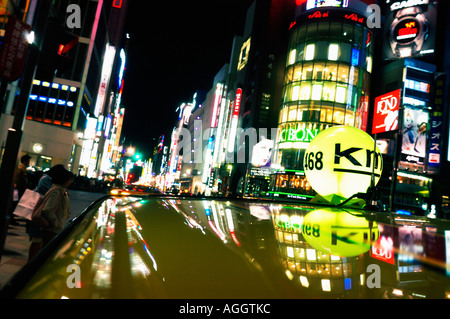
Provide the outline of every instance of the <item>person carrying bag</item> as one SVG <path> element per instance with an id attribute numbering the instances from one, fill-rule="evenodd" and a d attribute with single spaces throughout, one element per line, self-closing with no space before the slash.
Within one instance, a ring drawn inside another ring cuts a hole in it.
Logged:
<path id="1" fill-rule="evenodd" d="M 42 246 L 44 246 L 56 236 L 65 226 L 65 222 L 70 215 L 69 198 L 67 190 L 73 179 L 73 174 L 69 171 L 65 170 L 60 173 L 52 177 L 52 186 L 45 195 L 42 202 L 33 214 L 32 221 L 36 223 L 41 228 L 42 242 Z"/>
<path id="2" fill-rule="evenodd" d="M 41 197 L 41 195 L 37 192 L 30 189 L 26 189 L 25 192 L 18 203 L 14 211 L 14 215 L 25 218 L 25 219 L 30 220 L 32 219 L 32 215 L 40 201 Z"/>

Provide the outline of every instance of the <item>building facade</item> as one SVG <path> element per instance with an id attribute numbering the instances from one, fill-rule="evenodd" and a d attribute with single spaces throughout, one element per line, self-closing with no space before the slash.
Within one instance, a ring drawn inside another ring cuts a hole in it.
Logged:
<path id="1" fill-rule="evenodd" d="M 358 1 L 353 1 L 346 6 L 341 5 L 321 7 L 308 1 L 298 6 L 295 19 L 291 25 L 283 83 L 283 91 L 281 101 L 281 109 L 278 119 L 278 134 L 276 139 L 275 164 L 275 171 L 272 178 L 273 192 L 274 197 L 287 197 L 309 199 L 316 195 L 305 177 L 303 159 L 305 151 L 312 139 L 321 131 L 331 126 L 342 125 L 358 127 L 363 130 L 367 130 L 371 75 L 373 64 L 373 51 L 374 47 L 372 30 L 366 26 L 366 5 Z"/>
<path id="2" fill-rule="evenodd" d="M 25 117 L 24 134 L 19 155 L 27 154 L 31 156 L 31 166 L 38 170 L 44 170 L 56 164 L 63 164 L 76 174 L 98 177 L 103 168 L 101 162 L 107 160 L 112 160 L 112 150 L 117 150 L 124 110 L 120 103 L 120 97 L 123 87 L 123 69 L 125 61 L 123 26 L 128 1 L 122 1 L 119 6 L 113 1 L 67 1 L 58 1 L 52 5 L 48 19 L 47 28 L 41 50 L 42 51 L 33 81 Z M 15 104 L 20 91 L 21 79 L 9 84 L 4 99 L 4 108 L 1 119 L 0 143 L 5 144 L 7 129 L 11 124 L 15 115 Z M 30 1 L 27 20 L 32 27 L 42 1 Z M 94 167 L 88 175 L 88 163 Z M 122 83 L 116 83 L 119 77 Z M 105 150 L 111 151 L 105 156 Z"/>

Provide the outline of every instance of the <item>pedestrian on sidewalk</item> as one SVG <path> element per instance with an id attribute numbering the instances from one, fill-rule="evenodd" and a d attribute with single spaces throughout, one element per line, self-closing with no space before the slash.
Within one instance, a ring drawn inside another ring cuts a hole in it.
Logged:
<path id="1" fill-rule="evenodd" d="M 29 184 L 28 175 L 26 169 L 30 165 L 30 161 L 31 157 L 26 154 L 21 157 L 20 163 L 16 169 L 14 175 L 14 191 L 17 191 L 18 195 L 16 198 L 13 198 L 13 204 L 9 212 L 10 216 L 10 220 L 9 225 L 18 225 L 20 224 L 16 221 L 13 213 L 20 199 L 25 192 L 26 189 L 29 188 Z"/>
<path id="2" fill-rule="evenodd" d="M 41 228 L 42 242 L 43 247 L 55 237 L 59 232 L 63 230 L 66 221 L 70 215 L 70 210 L 69 197 L 67 189 L 71 184 L 74 176 L 72 172 L 65 169 L 63 171 L 53 174 L 52 179 L 52 186 L 49 191 L 45 194 L 42 215 L 49 223 L 48 227 Z"/>
<path id="3" fill-rule="evenodd" d="M 31 221 L 27 221 L 26 228 L 28 235 L 29 235 L 31 244 L 30 244 L 28 260 L 29 261 L 37 254 L 42 247 L 42 237 L 40 227 Z M 37 192 L 43 197 L 49 191 L 52 186 L 52 176 L 60 174 L 65 171 L 64 165 L 60 164 L 54 166 L 42 175 L 35 190 Z"/>

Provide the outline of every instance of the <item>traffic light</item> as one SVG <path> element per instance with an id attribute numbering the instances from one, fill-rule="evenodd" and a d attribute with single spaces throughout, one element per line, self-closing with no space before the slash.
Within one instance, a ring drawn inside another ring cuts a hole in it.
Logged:
<path id="1" fill-rule="evenodd" d="M 36 72 L 35 78 L 42 81 L 53 82 L 54 75 L 63 73 L 72 66 L 74 61 L 73 56 L 75 53 L 73 49 L 78 43 L 78 36 L 66 30 L 61 26 L 53 22 L 48 22 L 47 31 L 41 49 L 38 66 Z"/>

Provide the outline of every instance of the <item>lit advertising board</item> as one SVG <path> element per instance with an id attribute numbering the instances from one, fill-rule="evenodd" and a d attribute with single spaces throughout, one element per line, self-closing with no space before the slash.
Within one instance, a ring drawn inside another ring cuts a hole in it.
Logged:
<path id="1" fill-rule="evenodd" d="M 398 129 L 398 119 L 400 100 L 401 90 L 399 89 L 374 98 L 375 100 L 375 106 L 373 122 L 372 129 L 372 134 L 376 134 L 391 131 Z"/>
<path id="2" fill-rule="evenodd" d="M 394 235 L 394 231 L 393 227 L 386 225 L 381 224 L 379 227 L 380 233 L 379 237 L 377 241 L 373 243 L 370 252 L 370 257 L 377 259 L 386 263 L 394 265 L 395 264 L 394 243 L 393 239 Z"/>
<path id="3" fill-rule="evenodd" d="M 429 113 L 419 109 L 414 109 L 406 107 L 403 114 L 403 125 L 401 155 L 401 161 L 403 161 L 423 165 L 426 155 L 427 135 L 428 129 L 427 129 L 429 118 Z"/>
<path id="4" fill-rule="evenodd" d="M 398 0 L 390 2 L 387 6 L 385 14 L 386 18 L 385 23 L 384 38 L 387 39 L 384 43 L 383 54 L 383 59 L 388 60 L 409 57 L 418 57 L 434 53 L 435 44 L 437 9 L 437 1 L 423 0 Z"/>
<path id="5" fill-rule="evenodd" d="M 271 163 L 272 152 L 274 147 L 274 140 L 265 139 L 254 145 L 252 153 L 251 162 L 253 166 L 258 167 L 270 167 Z"/>
<path id="6" fill-rule="evenodd" d="M 348 0 L 308 0 L 306 3 L 306 10 L 323 7 L 347 7 L 348 5 Z"/>
<path id="7" fill-rule="evenodd" d="M 97 116 L 102 112 L 105 103 L 107 91 L 111 75 L 113 65 L 116 51 L 115 47 L 108 44 L 107 43 L 103 59 L 103 63 L 102 67 L 100 83 L 98 93 L 94 111 L 94 115 Z"/>

